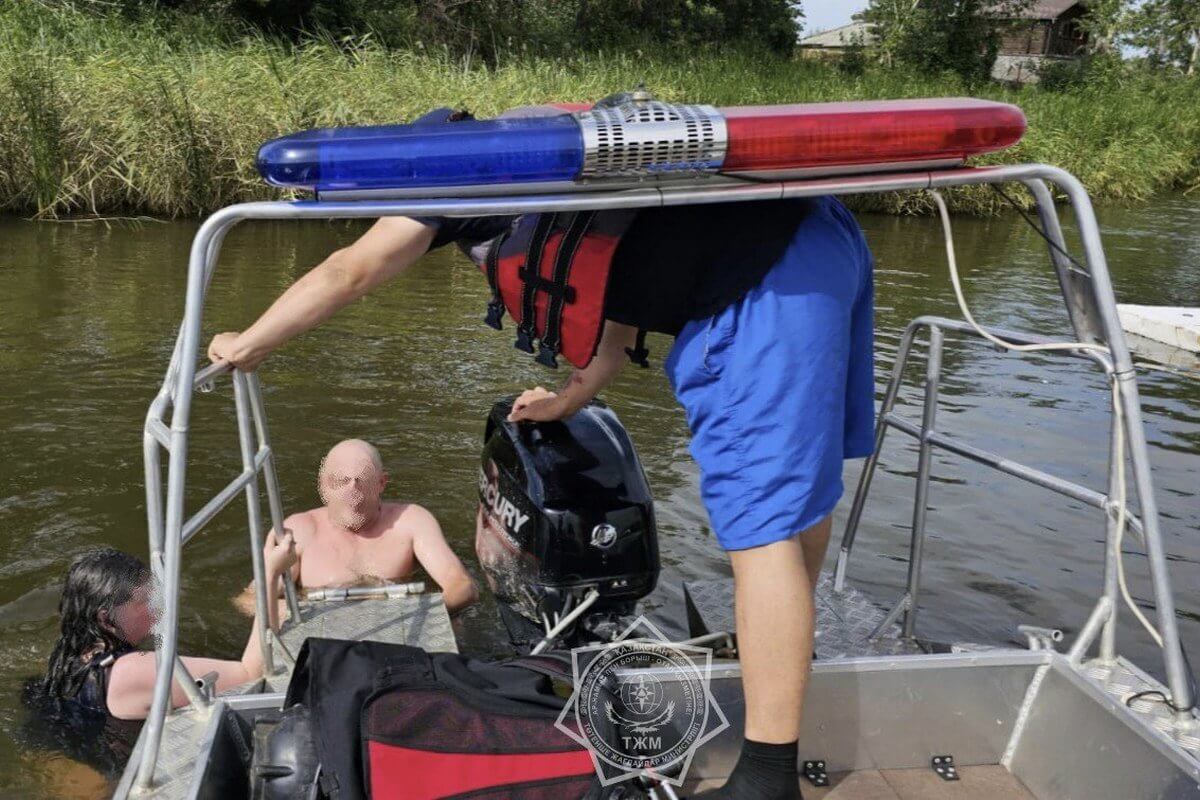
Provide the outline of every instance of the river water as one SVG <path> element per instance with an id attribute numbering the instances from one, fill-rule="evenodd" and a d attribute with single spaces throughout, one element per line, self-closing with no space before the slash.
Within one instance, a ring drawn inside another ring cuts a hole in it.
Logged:
<path id="1" fill-rule="evenodd" d="M 107 790 L 101 777 L 31 743 L 28 715 L 19 698 L 22 682 L 43 670 L 54 637 L 59 583 L 73 554 L 104 543 L 146 556 L 141 447 L 142 420 L 167 363 L 182 307 L 186 257 L 195 222 L 43 223 L 0 219 L 0 664 L 0 794 L 7 797 L 101 797 Z M 343 437 L 363 437 L 379 445 L 391 475 L 390 496 L 422 503 L 438 516 L 454 548 L 474 571 L 472 539 L 478 453 L 484 416 L 495 397 L 555 379 L 480 322 L 487 289 L 473 269 L 449 247 L 272 357 L 261 370 L 287 510 L 317 505 L 316 469 L 325 450 Z M 934 459 L 920 631 L 934 638 L 1013 642 L 1021 622 L 1078 630 L 1100 587 L 1103 529 L 1099 512 L 952 457 Z M 954 435 L 1099 489 L 1104 485 L 1108 417 L 1104 381 L 1082 363 L 1048 356 L 1023 358 L 957 342 L 946 354 L 940 425 Z M 664 572 L 652 605 L 677 602 L 680 580 L 729 573 L 701 507 L 684 421 L 660 369 L 629 368 L 604 395 L 632 433 L 656 496 Z M 1140 376 L 1148 437 L 1184 640 L 1195 654 L 1200 648 L 1200 377 L 1147 367 Z M 976 317 L 982 322 L 1064 335 L 1068 332 L 1043 244 L 1015 217 L 956 220 L 960 264 Z M 1194 306 L 1200 297 L 1200 202 L 1168 195 L 1145 207 L 1100 210 L 1118 299 L 1134 303 Z M 244 327 L 287 285 L 333 249 L 352 240 L 362 225 L 340 223 L 245 223 L 230 233 L 211 292 L 204 334 Z M 864 215 L 861 220 L 877 258 L 876 386 L 882 391 L 903 325 L 920 313 L 957 316 L 936 221 Z M 249 628 L 228 601 L 249 579 L 244 512 L 237 502 L 188 546 L 184 559 L 182 643 L 184 653 L 236 656 Z M 893 433 L 886 447 L 850 569 L 851 581 L 889 604 L 904 585 L 916 449 L 909 438 Z M 193 405 L 189 507 L 193 511 L 241 468 L 227 383 Z M 504 640 L 492 606 L 486 600 L 461 620 L 461 639 L 484 651 Z M 1123 614 L 1122 652 L 1161 675 L 1155 649 Z M 1129 541 L 1127 563 L 1134 597 L 1149 605 L 1144 558 Z M 919 414 L 920 389 L 908 384 L 900 411 Z M 651 336 L 652 360 L 661 363 L 670 341 Z M 846 467 L 846 485 L 853 487 L 861 462 Z M 839 531 L 849 496 L 838 511 Z"/>

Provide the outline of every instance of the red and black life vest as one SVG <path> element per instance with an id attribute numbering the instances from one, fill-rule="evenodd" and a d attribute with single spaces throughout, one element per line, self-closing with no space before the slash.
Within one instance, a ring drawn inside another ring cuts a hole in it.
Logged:
<path id="1" fill-rule="evenodd" d="M 493 240 L 486 249 L 478 248 L 472 252 L 493 291 L 486 318 L 487 324 L 499 331 L 505 309 L 517 324 L 516 348 L 533 354 L 535 339 L 538 343 L 536 361 L 550 367 L 556 367 L 559 353 L 577 368 L 587 367 L 596 352 L 603 329 L 605 300 L 611 264 L 620 239 L 636 214 L 635 210 L 588 211 L 529 214 L 519 217 L 511 229 Z"/>
<path id="2" fill-rule="evenodd" d="M 532 354 L 537 340 L 537 362 L 556 368 L 559 353 L 579 369 L 587 366 L 595 354 L 604 328 L 604 308 L 611 262 L 621 238 L 636 214 L 636 210 L 587 211 L 531 214 L 520 216 L 511 229 L 484 246 L 469 248 L 469 255 L 486 275 L 493 295 L 484 321 L 499 331 L 505 309 L 517 324 L 516 348 Z M 508 109 L 499 118 L 559 115 L 589 109 L 591 104 L 556 103 Z M 425 116 L 441 123 L 473 118 L 469 113 L 441 109 Z M 644 333 L 639 333 L 636 348 L 626 349 L 632 361 L 647 367 Z"/>

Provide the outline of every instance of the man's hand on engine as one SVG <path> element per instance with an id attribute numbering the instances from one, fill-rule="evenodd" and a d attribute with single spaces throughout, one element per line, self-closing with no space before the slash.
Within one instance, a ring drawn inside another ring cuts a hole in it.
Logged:
<path id="1" fill-rule="evenodd" d="M 569 405 L 564 399 L 554 392 L 549 391 L 542 387 L 538 387 L 525 391 L 517 398 L 508 417 L 509 422 L 518 422 L 525 421 L 538 422 L 555 421 L 563 419 L 571 414 L 571 409 Z"/>

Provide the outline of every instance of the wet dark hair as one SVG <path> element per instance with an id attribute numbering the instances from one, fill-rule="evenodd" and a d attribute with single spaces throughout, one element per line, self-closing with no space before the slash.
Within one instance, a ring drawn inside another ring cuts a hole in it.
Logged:
<path id="1" fill-rule="evenodd" d="M 107 653 L 133 643 L 125 642 L 112 628 L 101 624 L 100 612 L 105 611 L 110 620 L 114 609 L 130 600 L 136 590 L 150 579 L 150 573 L 145 564 L 136 557 L 111 548 L 105 548 L 86 553 L 76 558 L 69 568 L 59 605 L 60 621 L 60 635 L 51 655 L 43 688 L 51 696 L 67 699 L 77 694 L 87 675 L 87 670 L 81 668 L 83 656 L 99 647 Z"/>

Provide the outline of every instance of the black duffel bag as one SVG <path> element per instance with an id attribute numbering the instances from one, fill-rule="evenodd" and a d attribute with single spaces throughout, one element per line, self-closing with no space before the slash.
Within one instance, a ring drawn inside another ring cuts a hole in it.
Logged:
<path id="1" fill-rule="evenodd" d="M 570 658 L 552 653 L 498 662 L 486 662 L 452 653 L 428 653 L 412 646 L 309 638 L 301 648 L 285 700 L 284 711 L 304 706 L 320 764 L 319 790 L 329 800 L 430 800 L 434 798 L 471 798 L 475 800 L 563 800 L 612 796 L 600 788 L 589 752 L 554 725 L 571 692 Z M 282 780 L 295 780 L 278 770 Z"/>

